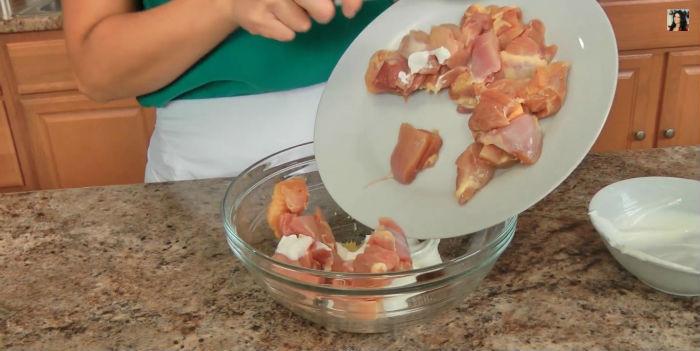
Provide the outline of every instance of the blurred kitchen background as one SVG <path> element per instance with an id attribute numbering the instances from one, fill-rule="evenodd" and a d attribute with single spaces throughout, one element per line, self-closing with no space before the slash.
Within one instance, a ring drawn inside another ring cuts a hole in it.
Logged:
<path id="1" fill-rule="evenodd" d="M 79 92 L 67 55 L 62 30 L 61 2 L 57 0 L 0 0 L 2 15 L 0 22 L 0 192 L 136 183 L 143 182 L 147 148 L 155 121 L 155 111 L 140 106 L 134 98 L 104 103 L 94 102 Z M 700 43 L 699 24 L 692 22 L 688 32 L 669 32 L 666 26 L 668 9 L 683 9 L 692 14 L 700 13 L 700 0 L 598 0 L 612 23 L 620 53 L 618 83 L 614 103 L 604 129 L 593 148 L 595 152 L 700 144 Z"/>

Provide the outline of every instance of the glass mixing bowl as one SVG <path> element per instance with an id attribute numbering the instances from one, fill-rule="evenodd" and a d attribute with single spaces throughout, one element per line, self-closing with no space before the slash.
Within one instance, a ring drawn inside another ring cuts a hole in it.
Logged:
<path id="1" fill-rule="evenodd" d="M 482 231 L 442 240 L 415 241 L 411 246 L 414 263 L 420 255 L 439 255 L 440 263 L 409 271 L 375 274 L 326 272 L 289 265 L 271 258 L 278 243 L 266 222 L 266 210 L 275 183 L 294 176 L 304 176 L 309 188 L 309 210 L 321 207 L 338 242 L 361 242 L 372 230 L 349 217 L 332 199 L 324 187 L 317 170 L 313 152 L 313 144 L 307 143 L 281 151 L 258 162 L 239 175 L 228 188 L 221 208 L 228 244 L 233 252 L 259 284 L 264 287 L 273 299 L 301 317 L 333 330 L 369 333 L 393 331 L 427 321 L 442 312 L 461 304 L 470 292 L 474 291 L 512 240 L 515 231 L 517 216 Z"/>

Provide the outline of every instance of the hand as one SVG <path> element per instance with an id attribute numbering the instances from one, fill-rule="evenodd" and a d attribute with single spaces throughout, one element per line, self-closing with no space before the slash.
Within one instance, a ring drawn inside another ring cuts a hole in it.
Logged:
<path id="1" fill-rule="evenodd" d="M 293 40 L 297 32 L 307 32 L 311 27 L 311 19 L 323 24 L 330 22 L 335 15 L 335 6 L 333 0 L 222 0 L 228 3 L 235 24 L 245 29 L 252 34 L 261 36 L 280 41 L 289 41 Z M 362 0 L 342 0 L 342 11 L 344 16 L 351 19 L 358 12 L 362 4 Z"/>

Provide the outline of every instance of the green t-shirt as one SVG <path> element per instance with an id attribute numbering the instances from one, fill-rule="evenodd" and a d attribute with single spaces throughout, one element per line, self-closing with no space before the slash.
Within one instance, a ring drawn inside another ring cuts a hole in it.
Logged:
<path id="1" fill-rule="evenodd" d="M 253 35 L 242 29 L 238 29 L 197 63 L 173 82 L 164 88 L 137 98 L 142 105 L 152 107 L 161 107 L 175 99 L 196 99 L 247 95 L 286 90 L 308 86 L 326 81 L 342 54 L 359 33 L 377 16 L 392 4 L 391 0 L 366 1 L 362 8 L 353 19 L 346 19 L 338 9 L 337 14 L 329 24 L 321 25 L 315 23 L 307 33 L 297 33 L 295 40 L 288 42 L 280 42 Z M 143 0 L 143 8 L 147 9 L 164 4 L 169 0 Z"/>

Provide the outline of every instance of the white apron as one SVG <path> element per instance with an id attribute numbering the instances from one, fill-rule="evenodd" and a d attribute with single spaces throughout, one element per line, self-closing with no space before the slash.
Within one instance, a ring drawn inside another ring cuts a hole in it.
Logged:
<path id="1" fill-rule="evenodd" d="M 146 182 L 158 182 L 235 176 L 250 165 L 277 151 L 312 140 L 316 110 L 325 84 L 287 91 L 247 96 L 193 100 L 180 100 L 172 102 L 165 107 L 157 109 L 156 127 L 150 141 L 145 177 Z"/>

